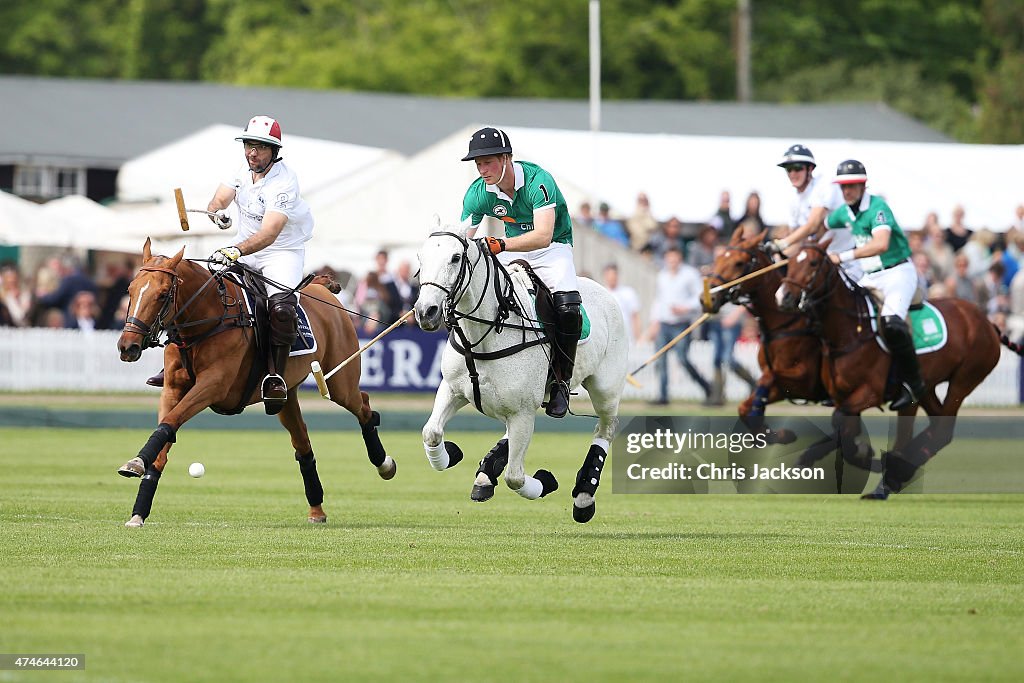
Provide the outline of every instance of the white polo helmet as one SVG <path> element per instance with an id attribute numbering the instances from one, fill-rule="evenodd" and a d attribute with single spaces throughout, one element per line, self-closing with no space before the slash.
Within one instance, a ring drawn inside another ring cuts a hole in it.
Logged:
<path id="1" fill-rule="evenodd" d="M 262 115 L 258 115 L 251 118 L 242 134 L 234 139 L 237 141 L 245 141 L 249 140 L 263 142 L 278 147 L 282 147 L 282 134 L 280 125 L 277 120 L 267 116 Z"/>

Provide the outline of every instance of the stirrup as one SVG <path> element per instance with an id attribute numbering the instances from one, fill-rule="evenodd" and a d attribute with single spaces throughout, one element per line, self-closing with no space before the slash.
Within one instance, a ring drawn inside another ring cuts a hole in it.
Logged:
<path id="1" fill-rule="evenodd" d="M 551 393 L 548 402 L 544 405 L 546 414 L 551 417 L 558 418 L 564 417 L 568 411 L 569 405 L 569 389 L 568 384 L 559 380 L 555 380 L 552 384 Z"/>
<path id="2" fill-rule="evenodd" d="M 889 410 L 896 411 L 919 403 L 919 399 L 913 390 L 907 382 L 901 382 L 901 394 L 889 404 Z"/>
<path id="3" fill-rule="evenodd" d="M 261 398 L 264 404 L 265 410 L 267 415 L 275 415 L 282 410 L 287 400 L 288 394 L 288 389 L 282 377 L 277 374 L 268 374 L 264 379 L 261 385 Z M 283 387 L 283 396 L 279 394 Z"/>

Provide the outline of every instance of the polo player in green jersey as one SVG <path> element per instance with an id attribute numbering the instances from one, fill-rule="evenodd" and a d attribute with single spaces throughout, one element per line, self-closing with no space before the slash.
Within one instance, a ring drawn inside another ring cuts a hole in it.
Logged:
<path id="1" fill-rule="evenodd" d="M 503 221 L 505 238 L 483 237 L 478 241 L 505 264 L 516 258 L 527 261 L 553 294 L 555 311 L 555 334 L 552 364 L 554 377 L 545 414 L 561 419 L 569 410 L 569 391 L 582 324 L 580 309 L 581 299 L 578 290 L 572 248 L 573 241 L 572 224 L 565 200 L 552 176 L 538 165 L 524 161 L 513 161 L 511 145 L 507 135 L 499 129 L 488 127 L 477 131 L 472 135 L 464 161 L 474 161 L 480 177 L 471 184 L 464 197 L 462 219 L 469 228 L 468 234 L 471 238 L 485 215 Z"/>
<path id="2" fill-rule="evenodd" d="M 834 263 L 843 263 L 858 260 L 865 273 L 858 284 L 878 290 L 882 293 L 883 336 L 895 362 L 901 378 L 903 393 L 889 405 L 892 411 L 916 404 L 925 391 L 911 333 L 906 323 L 909 307 L 917 287 L 917 273 L 910 259 L 911 253 L 907 240 L 887 203 L 880 197 L 866 192 L 867 173 L 864 165 L 856 160 L 846 160 L 839 164 L 834 182 L 840 184 L 845 204 L 827 216 L 826 225 L 829 229 L 850 228 L 856 247 L 829 256 Z"/>

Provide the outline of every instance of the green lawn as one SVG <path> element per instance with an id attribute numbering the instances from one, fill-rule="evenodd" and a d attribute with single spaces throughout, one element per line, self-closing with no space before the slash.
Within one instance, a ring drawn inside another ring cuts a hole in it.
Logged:
<path id="1" fill-rule="evenodd" d="M 329 524 L 308 525 L 301 481 L 285 432 L 193 431 L 181 431 L 145 528 L 124 529 L 138 484 L 115 475 L 115 469 L 141 447 L 149 432 L 129 430 L 0 429 L 0 652 L 85 653 L 86 670 L 55 673 L 0 671 L 0 681 L 370 681 L 393 680 L 625 681 L 1024 680 L 1024 495 L 897 496 L 885 503 L 863 502 L 852 496 L 753 496 L 613 495 L 608 471 L 593 522 L 574 524 L 568 491 L 589 441 L 585 435 L 537 434 L 527 469 L 549 468 L 563 487 L 547 500 L 525 501 L 503 487 L 484 505 L 468 501 L 476 460 L 494 441 L 478 433 L 448 434 L 466 450 L 468 462 L 441 474 L 428 468 L 417 433 L 381 433 L 400 470 L 394 481 L 382 482 L 365 459 L 358 433 L 313 433 Z M 188 463 L 204 462 L 208 475 L 198 480 L 186 476 Z"/>

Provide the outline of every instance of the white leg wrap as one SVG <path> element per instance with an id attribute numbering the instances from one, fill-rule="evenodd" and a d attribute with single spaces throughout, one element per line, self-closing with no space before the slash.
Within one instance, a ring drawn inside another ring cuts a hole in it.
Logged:
<path id="1" fill-rule="evenodd" d="M 605 453 L 605 454 L 609 453 L 610 445 L 609 440 L 597 437 L 593 437 L 592 444 L 600 447 Z"/>
<path id="2" fill-rule="evenodd" d="M 543 485 L 539 480 L 529 475 L 526 474 L 524 484 L 521 488 L 516 490 L 517 494 L 527 499 L 532 500 L 538 499 L 543 492 Z"/>
<path id="3" fill-rule="evenodd" d="M 424 449 L 428 460 L 432 468 L 438 471 L 443 471 L 449 466 L 449 457 L 444 445 L 443 440 L 436 446 L 432 447 L 424 443 Z"/>

